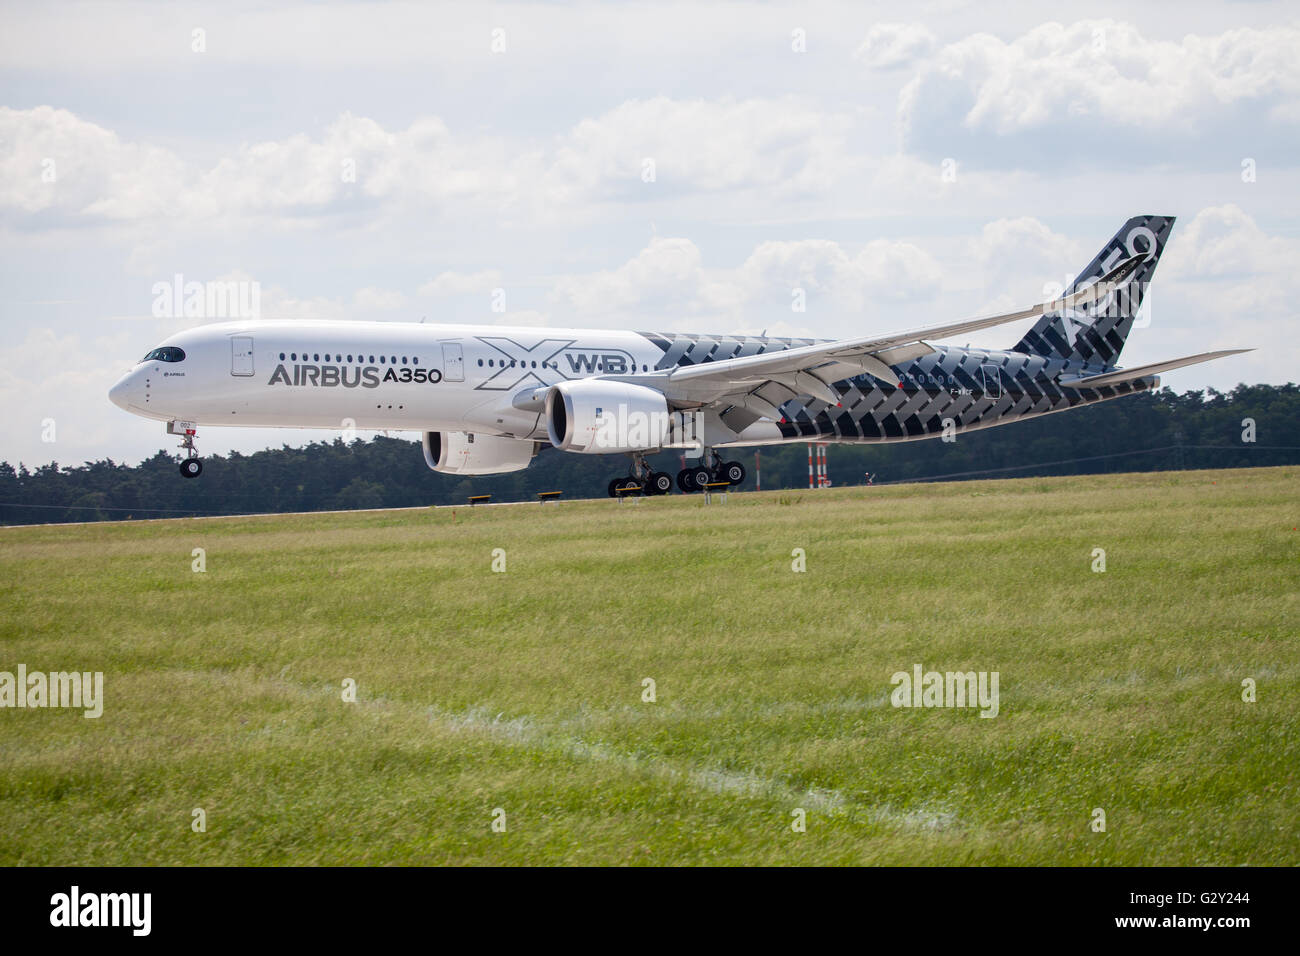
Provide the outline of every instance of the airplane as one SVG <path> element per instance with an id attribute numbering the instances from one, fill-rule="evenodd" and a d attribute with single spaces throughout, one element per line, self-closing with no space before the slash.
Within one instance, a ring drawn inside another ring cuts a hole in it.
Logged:
<path id="1" fill-rule="evenodd" d="M 1146 215 L 1129 219 L 1060 297 L 1025 310 L 896 333 L 832 340 L 782 337 L 346 321 L 248 320 L 204 325 L 170 336 L 113 385 L 108 398 L 129 413 L 166 423 L 166 432 L 182 438 L 181 476 L 195 479 L 203 469 L 194 441 L 200 425 L 419 431 L 426 463 L 435 472 L 474 476 L 521 471 L 546 446 L 577 454 L 624 454 L 630 459 L 629 473 L 609 481 L 609 495 L 689 493 L 712 483 L 742 484 L 747 470 L 724 454 L 727 449 L 798 442 L 866 443 L 908 441 L 979 430 L 1158 388 L 1158 373 L 1250 350 L 1221 350 L 1121 370 L 1116 364 L 1174 224 L 1174 217 Z M 938 340 L 1030 318 L 1037 323 L 1008 351 L 932 344 Z M 646 456 L 668 448 L 682 449 L 699 462 L 672 475 L 652 470 Z"/>

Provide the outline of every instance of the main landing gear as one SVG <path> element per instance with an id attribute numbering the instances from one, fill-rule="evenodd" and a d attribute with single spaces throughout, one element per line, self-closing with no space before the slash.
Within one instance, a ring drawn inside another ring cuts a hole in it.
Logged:
<path id="1" fill-rule="evenodd" d="M 742 464 L 735 461 L 724 463 L 712 449 L 706 448 L 699 464 L 679 471 L 676 477 L 676 484 L 680 491 L 687 493 L 704 490 L 708 483 L 726 482 L 733 487 L 742 484 L 746 477 L 746 470 Z"/>
<path id="2" fill-rule="evenodd" d="M 608 486 L 608 495 L 613 498 L 629 495 L 643 495 L 648 496 L 665 494 L 672 490 L 672 477 L 668 473 L 651 471 L 643 453 L 633 453 L 630 472 L 627 477 L 613 479 Z"/>
<path id="3" fill-rule="evenodd" d="M 203 466 L 194 443 L 196 432 L 194 428 L 186 423 L 168 422 L 168 433 L 182 435 L 182 441 L 180 448 L 187 452 L 187 457 L 178 465 L 181 476 L 188 479 L 197 478 L 202 472 Z"/>
<path id="4" fill-rule="evenodd" d="M 710 483 L 725 482 L 734 487 L 742 484 L 746 477 L 746 468 L 737 461 L 725 462 L 711 449 L 706 448 L 699 464 L 677 472 L 675 483 L 679 491 L 686 493 L 701 491 Z M 667 494 L 672 490 L 674 479 L 669 473 L 651 471 L 642 453 L 633 453 L 629 476 L 614 479 L 608 483 L 608 496 L 643 495 L 647 496 Z"/>

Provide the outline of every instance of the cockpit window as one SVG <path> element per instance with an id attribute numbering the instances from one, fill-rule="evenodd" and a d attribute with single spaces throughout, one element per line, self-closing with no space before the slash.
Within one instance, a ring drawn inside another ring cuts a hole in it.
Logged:
<path id="1" fill-rule="evenodd" d="M 162 347 L 153 350 L 146 355 L 142 361 L 160 361 L 172 363 L 183 361 L 186 356 L 185 352 L 180 348 L 176 347 Z"/>

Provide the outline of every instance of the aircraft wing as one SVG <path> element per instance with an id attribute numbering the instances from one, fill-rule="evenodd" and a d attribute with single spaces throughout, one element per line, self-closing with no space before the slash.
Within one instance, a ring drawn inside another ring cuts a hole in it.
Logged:
<path id="1" fill-rule="evenodd" d="M 1210 352 L 1124 369 L 1089 376 L 1058 379 L 1058 384 L 1067 387 L 1098 387 L 1111 385 L 1146 377 L 1162 372 L 1217 359 L 1225 356 L 1247 352 L 1254 349 L 1232 349 Z"/>
<path id="2" fill-rule="evenodd" d="M 745 408 L 751 420 L 764 417 L 780 420 L 779 407 L 793 397 L 810 396 L 837 405 L 840 399 L 830 384 L 865 373 L 897 386 L 900 380 L 889 366 L 909 362 L 935 350 L 926 340 L 968 333 L 1023 319 L 1080 307 L 1102 299 L 1127 281 L 1146 257 L 1140 254 L 1125 261 L 1095 283 L 1055 301 L 1041 303 L 1025 310 L 896 333 L 841 340 L 768 353 L 693 365 L 625 379 L 660 388 L 675 408 L 721 405 Z"/>

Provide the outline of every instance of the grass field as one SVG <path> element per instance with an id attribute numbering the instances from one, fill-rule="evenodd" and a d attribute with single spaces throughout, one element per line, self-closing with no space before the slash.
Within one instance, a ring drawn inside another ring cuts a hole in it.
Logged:
<path id="1" fill-rule="evenodd" d="M 707 507 L 696 497 L 386 512 L 0 529 L 0 671 L 103 671 L 104 714 L 95 720 L 69 709 L 0 709 L 0 864 L 1300 864 L 1300 468 L 1275 468 L 743 494 Z M 915 666 L 1000 673 L 1000 713 L 891 707 L 891 675 Z M 1257 681 L 1257 701 L 1243 702 L 1243 678 Z M 193 548 L 205 549 L 206 572 L 192 571 Z M 806 573 L 791 571 L 795 548 L 806 552 Z M 191 829 L 193 809 L 206 811 L 206 832 Z M 1093 832 L 1093 808 L 1105 810 L 1106 832 Z M 357 702 L 343 701 L 344 679 L 356 680 Z M 506 572 L 491 570 L 495 548 L 505 549 Z M 1106 572 L 1093 572 L 1094 548 L 1105 549 Z M 656 701 L 643 702 L 643 679 L 654 679 Z M 806 833 L 793 830 L 795 808 L 806 811 Z M 496 807 L 504 811 L 505 833 L 491 829 Z"/>

